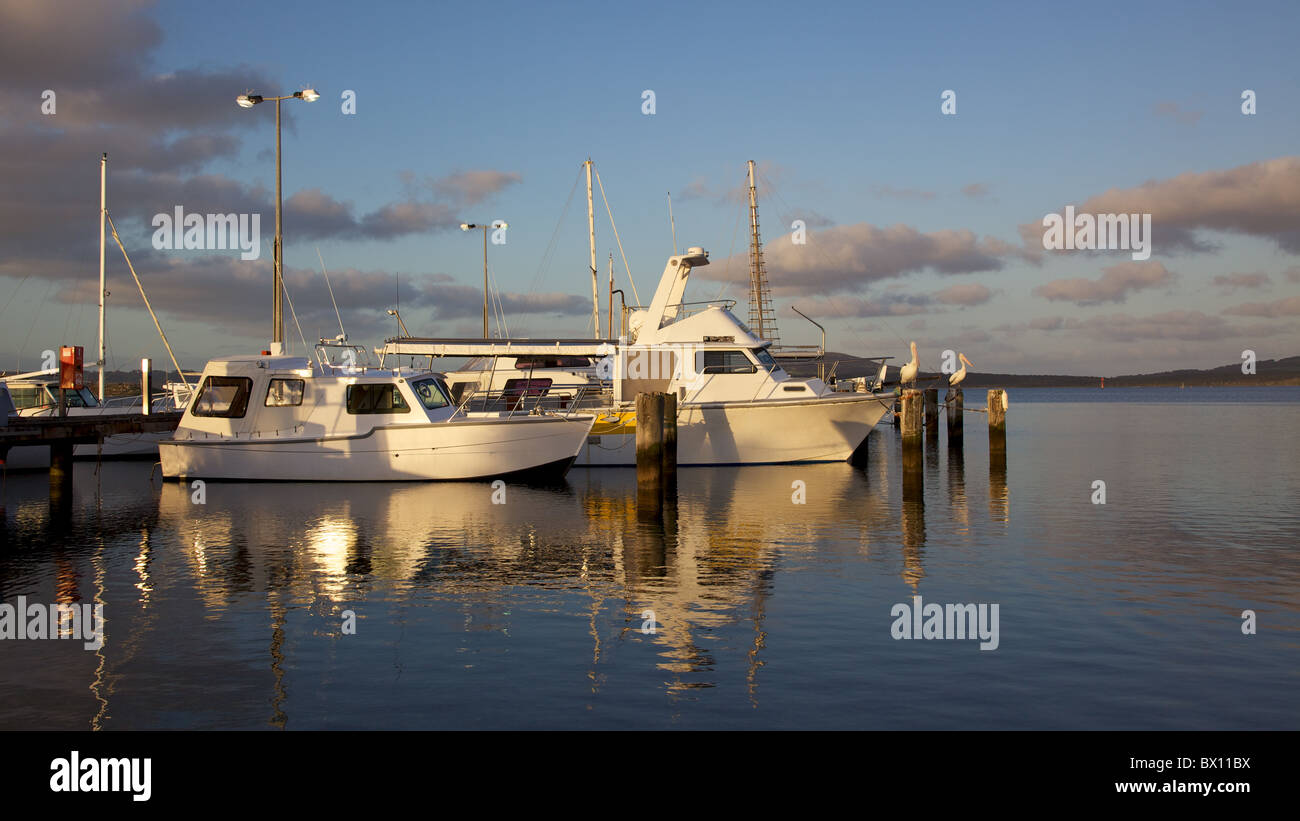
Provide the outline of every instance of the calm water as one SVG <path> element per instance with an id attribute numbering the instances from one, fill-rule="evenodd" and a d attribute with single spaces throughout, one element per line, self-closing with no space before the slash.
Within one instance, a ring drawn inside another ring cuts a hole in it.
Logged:
<path id="1" fill-rule="evenodd" d="M 103 602 L 107 628 L 101 651 L 82 650 L 81 641 L 0 641 L 0 728 L 1300 728 L 1300 388 L 1216 389 L 1013 390 L 1005 472 L 991 470 L 983 415 L 967 414 L 965 458 L 935 446 L 925 454 L 923 503 L 903 501 L 900 445 L 893 428 L 877 428 L 865 464 L 682 470 L 676 511 L 662 525 L 637 523 L 633 470 L 573 470 L 560 488 L 510 486 L 503 505 L 494 505 L 489 485 L 207 484 L 205 504 L 193 504 L 191 487 L 152 478 L 148 464 L 78 464 L 71 518 L 52 525 L 44 474 L 6 477 L 0 555 L 0 600 Z M 975 641 L 893 640 L 891 608 L 920 594 L 927 603 L 998 603 L 1000 647 L 982 652 Z M 1243 636 L 1241 613 L 1256 611 L 1258 634 Z M 1092 504 L 1094 480 L 1106 482 L 1106 505 Z M 355 613 L 355 635 L 343 635 L 344 610 Z M 641 632 L 646 610 L 654 611 L 656 633 Z M 795 482 L 803 482 L 806 504 L 793 504 Z M 967 406 L 982 406 L 984 392 L 971 390 Z"/>

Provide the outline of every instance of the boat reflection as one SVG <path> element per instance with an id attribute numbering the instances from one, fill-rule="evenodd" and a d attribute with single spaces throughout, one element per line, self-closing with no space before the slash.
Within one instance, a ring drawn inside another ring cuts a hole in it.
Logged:
<path id="1" fill-rule="evenodd" d="M 898 544 L 902 532 L 904 577 L 914 582 L 922 576 L 921 551 L 924 541 L 923 505 L 899 519 L 886 494 L 867 491 L 888 482 L 889 463 L 883 449 L 856 468 L 845 464 L 774 466 L 758 469 L 699 468 L 685 473 L 661 520 L 638 520 L 634 471 L 575 469 L 561 486 L 507 486 L 501 495 L 485 483 L 351 485 L 207 483 L 204 504 L 196 504 L 193 486 L 169 481 L 159 491 L 157 528 L 174 533 L 196 594 L 214 619 L 249 591 L 264 595 L 272 631 L 268 651 L 273 684 L 271 725 L 284 726 L 285 623 L 286 610 L 305 609 L 336 625 L 345 610 L 364 611 L 370 602 L 438 600 L 455 602 L 466 634 L 489 629 L 509 635 L 516 619 L 527 618 L 526 608 L 510 609 L 520 587 L 581 592 L 586 601 L 580 611 L 591 646 L 590 678 L 593 693 L 600 690 L 602 665 L 622 644 L 650 643 L 670 695 L 713 685 L 719 660 L 711 646 L 714 632 L 728 625 L 753 622 L 745 676 L 751 700 L 756 702 L 766 634 L 762 621 L 777 569 L 789 557 L 814 556 L 829 529 L 852 535 L 864 555 L 876 544 Z M 145 562 L 137 586 L 144 604 L 154 587 Z"/>
<path id="2" fill-rule="evenodd" d="M 876 560 L 914 589 L 924 575 L 925 519 L 924 478 L 903 474 L 894 439 L 876 432 L 859 462 L 682 470 L 659 519 L 638 518 L 635 470 L 576 468 L 558 486 L 494 485 L 483 483 L 326 483 L 152 482 L 153 492 L 119 502 L 82 496 L 71 520 L 57 523 L 36 490 L 10 499 L 3 530 L 7 543 L 30 541 L 38 549 L 0 558 L 0 594 L 7 576 L 20 578 L 38 564 L 56 567 L 60 599 L 85 598 L 91 573 L 98 602 L 107 588 L 111 622 L 92 685 L 98 707 L 93 726 L 108 726 L 122 673 L 172 645 L 176 619 L 200 618 L 208 653 L 257 670 L 231 685 L 263 692 L 261 723 L 290 727 L 297 679 L 300 700 L 310 694 L 305 665 L 323 653 L 333 659 L 328 641 L 387 641 L 396 675 L 433 664 L 452 669 L 484 652 L 485 641 L 529 635 L 515 652 L 537 649 L 536 631 L 542 622 L 590 646 L 586 670 L 592 695 L 599 693 L 611 669 L 650 665 L 670 698 L 689 698 L 693 689 L 714 687 L 733 672 L 757 707 L 769 631 L 765 623 L 780 571 L 816 563 Z M 389 627 L 399 633 L 408 623 L 436 631 L 442 645 L 377 638 Z M 349 610 L 363 629 L 347 639 L 341 627 Z"/>

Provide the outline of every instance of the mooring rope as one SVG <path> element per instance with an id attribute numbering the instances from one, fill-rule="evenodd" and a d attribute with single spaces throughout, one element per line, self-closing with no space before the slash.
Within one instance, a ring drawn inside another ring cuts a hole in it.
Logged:
<path id="1" fill-rule="evenodd" d="M 185 375 L 178 362 L 155 313 L 152 308 L 141 282 L 133 266 L 111 218 L 105 208 L 105 215 L 108 220 L 114 240 L 119 246 L 123 254 L 129 269 L 136 283 L 145 304 L 151 316 L 180 379 L 186 386 L 187 390 L 192 390 Z"/>

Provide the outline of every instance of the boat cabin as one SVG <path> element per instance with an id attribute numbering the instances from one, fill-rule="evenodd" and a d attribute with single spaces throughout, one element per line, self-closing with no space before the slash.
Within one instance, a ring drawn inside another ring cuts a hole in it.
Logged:
<path id="1" fill-rule="evenodd" d="M 215 437 L 303 437 L 365 434 L 378 427 L 448 421 L 457 412 L 439 375 L 431 372 L 322 365 L 303 357 L 273 356 L 234 356 L 212 360 L 207 365 L 177 431 L 176 439 Z"/>

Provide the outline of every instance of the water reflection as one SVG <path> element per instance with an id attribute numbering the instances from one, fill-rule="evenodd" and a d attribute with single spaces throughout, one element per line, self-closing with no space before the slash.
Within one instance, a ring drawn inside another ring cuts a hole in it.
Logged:
<path id="1" fill-rule="evenodd" d="M 707 702 L 716 717 L 739 707 L 745 716 L 809 712 L 803 694 L 870 700 L 904 685 L 935 699 L 952 695 L 931 675 L 936 652 L 965 679 L 987 675 L 988 657 L 931 645 L 901 648 L 889 638 L 888 606 L 916 592 L 1006 603 L 1005 612 L 1051 637 L 1021 656 L 1037 634 L 1021 632 L 998 656 L 1013 684 L 986 692 L 1002 720 L 1028 722 L 1018 684 L 1037 663 L 1061 668 L 1056 637 L 1069 636 L 1075 647 L 1120 655 L 1052 686 L 1080 704 L 1103 690 L 1132 686 L 1104 671 L 1131 669 L 1103 627 L 1134 602 L 1142 606 L 1144 641 L 1180 634 L 1168 613 L 1196 619 L 1191 635 L 1212 635 L 1205 621 L 1262 601 L 1282 624 L 1268 635 L 1285 636 L 1296 611 L 1295 506 L 1295 469 L 1272 440 L 1256 460 L 1272 483 L 1233 495 L 1219 471 L 1201 477 L 1180 439 L 1132 464 L 1132 443 L 1054 436 L 1055 449 L 1036 451 L 1013 441 L 1018 471 L 1009 477 L 1006 449 L 985 451 L 983 435 L 941 453 L 930 438 L 907 459 L 897 431 L 882 427 L 852 464 L 682 470 L 657 519 L 639 519 L 634 470 L 575 470 L 557 487 L 508 486 L 501 505 L 488 484 L 208 484 L 202 505 L 187 484 L 148 482 L 148 466 L 106 465 L 103 486 L 81 472 L 70 514 L 51 511 L 45 477 L 8 481 L 0 505 L 0 598 L 105 602 L 107 638 L 99 653 L 72 651 L 53 642 L 0 642 L 0 684 L 24 694 L 0 706 L 0 727 L 318 727 L 351 720 L 365 726 L 469 726 L 499 715 L 491 726 L 670 725 Z M 1091 476 L 1117 474 L 1125 467 L 1138 473 L 1121 505 L 1100 511 L 1076 491 Z M 1064 419 L 1059 404 L 1038 417 L 1071 432 L 1081 424 L 1122 428 L 1094 410 Z M 1077 606 L 1055 611 L 1051 602 L 1071 602 L 1081 588 L 1100 609 L 1096 623 L 1080 623 Z M 1216 649 L 1236 666 L 1264 640 Z M 1217 464 L 1231 462 L 1233 443 L 1211 442 Z M 342 635 L 343 611 L 357 614 L 357 635 Z M 1190 407 L 1186 430 L 1203 430 L 1205 419 Z M 1017 528 L 1009 527 L 1011 483 L 1017 493 Z M 1021 402 L 1016 423 L 1033 423 L 1033 407 Z M 1151 545 L 1180 544 L 1176 557 Z"/>
<path id="2" fill-rule="evenodd" d="M 953 520 L 958 526 L 959 533 L 967 534 L 971 525 L 965 482 L 965 459 L 964 448 L 958 447 L 950 447 L 947 453 L 947 478 L 948 496 Z"/>
<path id="3" fill-rule="evenodd" d="M 1005 432 L 998 433 L 990 430 L 989 435 L 989 502 L 990 520 L 1005 523 L 1009 521 L 1009 494 L 1007 482 L 1007 457 Z"/>
<path id="4" fill-rule="evenodd" d="M 923 564 L 925 540 L 925 467 L 920 443 L 912 444 L 902 440 L 902 546 L 904 561 L 902 577 L 914 592 L 925 575 Z M 937 459 L 937 448 L 930 447 L 930 454 Z M 933 471 L 938 472 L 936 460 Z"/>

